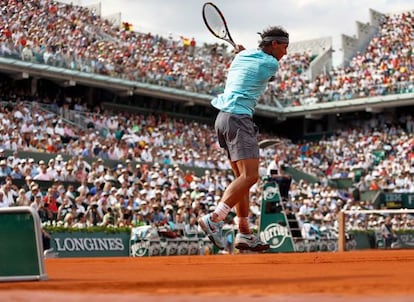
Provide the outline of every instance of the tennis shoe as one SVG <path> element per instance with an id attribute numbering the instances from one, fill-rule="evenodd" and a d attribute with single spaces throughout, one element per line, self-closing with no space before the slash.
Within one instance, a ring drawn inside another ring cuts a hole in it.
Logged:
<path id="1" fill-rule="evenodd" d="M 246 234 L 238 233 L 236 236 L 235 243 L 235 247 L 240 250 L 248 250 L 258 252 L 264 251 L 270 248 L 270 245 L 260 240 L 259 238 L 252 234 Z"/>
<path id="2" fill-rule="evenodd" d="M 217 248 L 221 250 L 225 248 L 224 244 L 223 243 L 222 230 L 224 223 L 223 221 L 217 223 L 212 221 L 210 217 L 210 214 L 209 214 L 202 216 L 198 221 L 198 222 L 203 231 L 206 233 L 208 237 Z"/>

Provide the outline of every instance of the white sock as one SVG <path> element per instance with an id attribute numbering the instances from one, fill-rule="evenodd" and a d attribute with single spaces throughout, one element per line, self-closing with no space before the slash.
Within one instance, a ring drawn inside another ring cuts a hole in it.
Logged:
<path id="1" fill-rule="evenodd" d="M 228 214 L 231 209 L 228 205 L 222 202 L 218 204 L 218 205 L 214 211 L 212 216 L 212 220 L 215 222 L 218 222 L 224 220 Z"/>

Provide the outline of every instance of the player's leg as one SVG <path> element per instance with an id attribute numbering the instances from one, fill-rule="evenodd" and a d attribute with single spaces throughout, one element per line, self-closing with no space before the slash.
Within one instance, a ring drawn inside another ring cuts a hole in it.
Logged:
<path id="1" fill-rule="evenodd" d="M 240 160 L 236 162 L 232 162 L 231 164 L 236 178 L 229 185 L 224 192 L 220 203 L 225 203 L 228 207 L 230 209 L 237 205 L 237 208 L 240 203 L 244 204 L 243 210 L 248 216 L 249 206 L 249 191 L 252 186 L 257 182 L 258 178 L 258 171 L 259 159 L 252 158 L 254 159 L 246 159 Z M 218 221 L 221 217 L 217 219 L 217 214 L 215 211 L 212 215 L 212 221 Z"/>
<path id="2" fill-rule="evenodd" d="M 213 213 L 204 216 L 199 219 L 200 226 L 218 248 L 224 248 L 223 240 L 221 232 L 221 228 L 225 219 L 232 207 L 233 207 L 243 199 L 248 205 L 248 195 L 250 187 L 257 181 L 258 177 L 259 149 L 257 141 L 257 129 L 251 117 L 246 115 L 237 115 L 224 112 L 220 112 L 216 118 L 215 127 L 219 143 L 222 148 L 226 150 L 234 173 L 236 178 L 233 181 L 226 189 L 222 197 L 220 202 Z M 235 164 L 238 162 L 243 162 L 243 164 Z"/>
<path id="3" fill-rule="evenodd" d="M 239 172 L 238 167 L 235 163 L 230 162 L 234 174 L 236 178 L 226 189 L 219 203 L 213 213 L 205 215 L 199 219 L 199 225 L 207 235 L 211 241 L 215 244 L 218 249 L 223 249 L 224 245 L 221 230 L 223 225 L 223 221 L 227 216 L 230 210 L 236 205 L 243 201 L 243 204 L 249 203 L 248 199 L 248 195 L 251 183 L 255 181 L 254 173 L 251 173 L 252 179 L 250 180 Z M 252 170 L 254 171 L 255 162 L 256 160 L 251 160 Z M 247 208 L 242 211 L 248 215 L 249 208 L 247 204 Z M 248 159 L 243 161 L 249 161 Z"/>
<path id="4" fill-rule="evenodd" d="M 220 202 L 213 213 L 204 216 L 199 219 L 199 223 L 201 227 L 205 232 L 209 238 L 218 248 L 223 249 L 224 245 L 221 230 L 223 225 L 223 221 L 227 216 L 230 210 L 235 206 L 239 218 L 239 222 L 242 221 L 241 227 L 245 234 L 250 234 L 250 232 L 247 218 L 249 213 L 249 188 L 258 181 L 258 169 L 259 159 L 245 159 L 239 161 L 236 163 L 231 163 L 236 178 L 226 189 L 222 197 Z"/>
<path id="5" fill-rule="evenodd" d="M 243 175 L 250 175 L 252 176 L 256 174 L 256 181 L 250 185 L 244 196 L 240 200 L 240 202 L 236 204 L 236 208 L 238 220 L 239 233 L 236 236 L 235 247 L 240 250 L 263 251 L 269 249 L 269 245 L 267 243 L 263 242 L 251 232 L 248 219 L 250 209 L 249 208 L 250 203 L 249 198 L 249 191 L 251 186 L 256 183 L 259 177 L 258 172 L 259 161 L 258 158 L 255 162 L 251 160 L 241 160 L 236 163 L 237 167 L 236 170 L 240 172 L 240 177 L 243 178 Z"/>
<path id="6" fill-rule="evenodd" d="M 242 197 L 239 202 L 235 205 L 238 221 L 239 232 L 247 234 L 250 233 L 249 222 L 248 224 L 249 208 L 249 194 L 250 186 L 249 188 Z M 233 171 L 237 171 L 237 176 L 238 178 L 241 174 L 237 163 L 232 163 L 232 167 Z M 239 165 L 243 166 L 243 162 L 241 161 L 240 160 Z"/>

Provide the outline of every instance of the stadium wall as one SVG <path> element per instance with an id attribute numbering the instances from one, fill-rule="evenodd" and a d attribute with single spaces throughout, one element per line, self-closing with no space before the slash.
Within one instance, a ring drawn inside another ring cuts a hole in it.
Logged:
<path id="1" fill-rule="evenodd" d="M 342 42 L 343 60 L 343 66 L 347 67 L 352 59 L 358 52 L 362 52 L 367 46 L 372 37 L 377 34 L 379 30 L 379 26 L 384 15 L 370 8 L 370 23 L 356 22 L 357 35 L 351 36 L 343 34 L 341 37 Z"/>

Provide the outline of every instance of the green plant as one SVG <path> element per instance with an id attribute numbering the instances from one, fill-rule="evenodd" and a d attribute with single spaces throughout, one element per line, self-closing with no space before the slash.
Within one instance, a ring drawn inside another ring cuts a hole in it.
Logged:
<path id="1" fill-rule="evenodd" d="M 60 233 L 64 232 L 71 233 L 79 232 L 88 233 L 94 233 L 101 232 L 113 234 L 127 232 L 125 233 L 130 233 L 131 229 L 130 227 L 125 226 L 119 227 L 97 226 L 82 228 L 76 228 L 60 226 L 53 226 L 49 225 L 51 226 L 44 226 L 43 229 L 49 233 Z"/>

